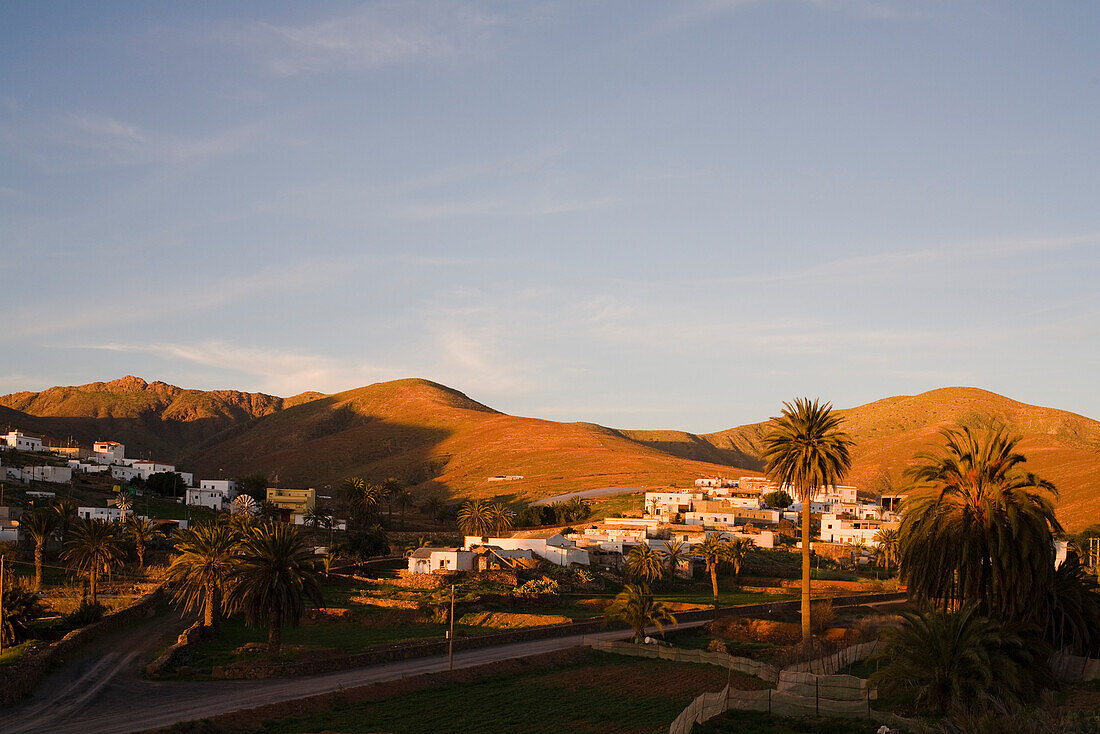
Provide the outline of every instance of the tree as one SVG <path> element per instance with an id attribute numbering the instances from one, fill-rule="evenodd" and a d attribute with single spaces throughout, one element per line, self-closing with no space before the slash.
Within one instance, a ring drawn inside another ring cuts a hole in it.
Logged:
<path id="1" fill-rule="evenodd" d="M 489 509 L 491 520 L 492 529 L 495 534 L 500 535 L 504 532 L 512 528 L 515 513 L 503 503 L 499 502 L 492 504 Z"/>
<path id="2" fill-rule="evenodd" d="M 574 497 L 566 503 L 568 514 L 568 521 L 573 522 L 585 520 L 591 515 L 591 506 L 588 501 L 581 497 Z"/>
<path id="3" fill-rule="evenodd" d="M 493 527 L 494 517 L 490 505 L 481 500 L 471 500 L 464 504 L 458 514 L 458 521 L 460 529 L 467 535 L 480 536 L 484 537 L 489 535 Z"/>
<path id="4" fill-rule="evenodd" d="M 627 555 L 625 562 L 626 569 L 633 578 L 647 585 L 662 578 L 664 570 L 662 554 L 650 548 L 645 542 L 633 546 Z"/>
<path id="5" fill-rule="evenodd" d="M 185 494 L 187 486 L 181 475 L 175 472 L 158 472 L 150 475 L 145 482 L 146 487 L 145 491 L 167 497 L 181 497 Z"/>
<path id="6" fill-rule="evenodd" d="M 683 541 L 665 540 L 662 553 L 666 568 L 671 578 L 675 578 L 677 569 L 680 563 L 687 556 L 688 546 Z"/>
<path id="7" fill-rule="evenodd" d="M 1035 654 L 1017 632 L 980 615 L 975 606 L 969 605 L 956 612 L 933 610 L 920 614 L 902 612 L 904 620 L 900 627 L 884 630 L 885 647 L 880 657 L 886 664 L 872 677 L 872 681 L 888 689 L 915 691 L 917 707 L 935 713 L 942 713 L 975 706 L 979 702 L 993 700 L 1010 706 L 1033 698 L 1048 675 L 1042 654 Z"/>
<path id="8" fill-rule="evenodd" d="M 121 565 L 125 559 L 119 538 L 117 526 L 97 520 L 83 520 L 75 526 L 62 554 L 63 559 L 71 563 L 79 570 L 87 574 L 92 603 L 96 605 L 99 573 L 103 570 L 110 571 L 113 567 Z"/>
<path id="9" fill-rule="evenodd" d="M 728 542 L 724 560 L 732 566 L 735 579 L 739 576 L 742 564 L 755 544 L 750 538 L 736 538 Z"/>
<path id="10" fill-rule="evenodd" d="M 357 476 L 345 479 L 342 491 L 346 502 L 353 517 L 362 525 L 369 525 L 374 523 L 378 515 L 382 499 L 382 490 L 379 485 L 367 483 L 362 477 Z"/>
<path id="11" fill-rule="evenodd" d="M 421 505 L 421 511 L 437 523 L 441 521 L 440 517 L 444 507 L 444 501 L 440 495 L 434 493 L 427 496 Z"/>
<path id="12" fill-rule="evenodd" d="M 1055 571 L 1052 585 L 1045 598 L 1040 601 L 1044 609 L 1044 636 L 1057 649 L 1064 650 L 1086 657 L 1096 657 L 1100 652 L 1100 595 L 1095 578 L 1086 572 L 1076 552 L 1071 549 L 1062 564 Z"/>
<path id="13" fill-rule="evenodd" d="M 433 541 L 429 537 L 420 536 L 408 544 L 404 548 L 404 556 L 408 557 L 421 548 L 429 547 L 433 545 Z"/>
<path id="14" fill-rule="evenodd" d="M 139 568 L 144 568 L 145 560 L 145 553 L 147 545 L 160 538 L 164 537 L 163 533 L 154 522 L 146 518 L 141 518 L 132 515 L 125 520 L 125 525 L 129 534 L 134 541 L 139 564 Z"/>
<path id="15" fill-rule="evenodd" d="M 1042 609 L 1035 601 L 1044 596 L 1053 584 L 1054 564 L 1053 536 L 1062 531 L 1054 514 L 1055 486 L 1023 468 L 1026 458 L 1016 450 L 1020 438 L 1009 436 L 1003 427 L 994 426 L 980 433 L 966 426 L 942 431 L 943 449 L 917 454 L 917 463 L 906 472 L 915 490 L 907 497 L 900 532 L 901 577 L 916 600 L 950 609 L 973 602 L 981 615 L 1039 623 Z"/>
<path id="16" fill-rule="evenodd" d="M 297 626 L 304 612 L 303 598 L 307 598 L 319 607 L 324 605 L 318 577 L 317 559 L 293 525 L 262 525 L 241 542 L 233 583 L 226 598 L 230 607 L 242 611 L 249 626 L 268 625 L 268 653 L 277 657 L 281 644 L 281 632 L 283 625 Z"/>
<path id="17" fill-rule="evenodd" d="M 45 612 L 36 595 L 28 592 L 21 588 L 15 587 L 2 591 L 2 604 L 3 614 L 0 626 L 0 635 L 4 646 L 13 645 L 30 636 L 32 622 L 42 616 Z"/>
<path id="18" fill-rule="evenodd" d="M 785 403 L 781 417 L 773 418 L 771 428 L 764 438 L 763 458 L 767 461 L 766 474 L 770 480 L 782 487 L 792 487 L 802 504 L 802 569 L 801 610 L 803 639 L 808 640 L 811 635 L 810 603 L 811 539 L 811 499 L 820 488 L 835 486 L 847 472 L 851 464 L 849 448 L 854 442 L 838 428 L 842 420 L 833 413 L 829 403 L 822 404 L 817 400 L 810 402 L 808 398 L 798 398 L 792 403 Z"/>
<path id="19" fill-rule="evenodd" d="M 172 559 L 166 574 L 166 579 L 174 588 L 174 601 L 190 610 L 202 611 L 204 627 L 213 627 L 221 616 L 224 596 L 235 566 L 238 532 L 230 523 L 198 525 L 179 531 L 175 548 L 176 554 Z"/>
<path id="20" fill-rule="evenodd" d="M 264 474 L 254 474 L 241 477 L 237 483 L 239 492 L 252 497 L 257 504 L 266 500 L 268 483 L 268 477 Z"/>
<path id="21" fill-rule="evenodd" d="M 634 633 L 634 640 L 637 644 L 643 641 L 646 627 L 655 626 L 662 632 L 664 624 L 676 624 L 675 618 L 667 605 L 654 599 L 649 587 L 643 584 L 627 584 L 605 611 L 605 619 L 609 621 L 621 621 L 630 626 Z"/>
<path id="22" fill-rule="evenodd" d="M 878 557 L 886 571 L 890 570 L 891 563 L 897 560 L 900 541 L 900 534 L 898 529 L 894 528 L 883 528 L 876 532 L 873 538 L 873 542 L 877 545 Z"/>
<path id="23" fill-rule="evenodd" d="M 404 488 L 401 482 L 397 479 L 393 477 L 389 477 L 381 484 L 381 496 L 387 504 L 388 510 L 388 518 L 391 524 L 392 524 L 394 506 L 399 494 Z"/>
<path id="24" fill-rule="evenodd" d="M 315 529 L 330 528 L 333 523 L 333 519 L 330 509 L 320 505 L 316 505 L 307 511 L 304 518 L 304 522 Z"/>
<path id="25" fill-rule="evenodd" d="M 60 521 L 57 514 L 49 511 L 35 511 L 25 514 L 20 520 L 20 526 L 24 531 L 34 542 L 35 581 L 34 592 L 41 592 L 45 546 Z"/>
<path id="26" fill-rule="evenodd" d="M 695 545 L 692 550 L 698 555 L 702 556 L 705 562 L 707 571 L 711 579 L 714 603 L 716 610 L 719 602 L 718 593 L 717 572 L 719 565 L 726 560 L 729 544 L 718 535 L 710 535 L 700 544 Z"/>
<path id="27" fill-rule="evenodd" d="M 413 496 L 407 489 L 402 488 L 398 492 L 395 501 L 401 514 L 401 529 L 405 530 L 405 519 L 407 510 L 411 509 L 415 504 Z"/>
<path id="28" fill-rule="evenodd" d="M 763 502 L 766 507 L 780 509 L 785 509 L 795 502 L 792 497 L 785 491 L 779 490 L 765 493 L 762 497 Z"/>
<path id="29" fill-rule="evenodd" d="M 53 505 L 53 510 L 58 518 L 58 538 L 62 545 L 66 542 L 69 530 L 79 520 L 77 504 L 68 499 L 62 499 Z"/>

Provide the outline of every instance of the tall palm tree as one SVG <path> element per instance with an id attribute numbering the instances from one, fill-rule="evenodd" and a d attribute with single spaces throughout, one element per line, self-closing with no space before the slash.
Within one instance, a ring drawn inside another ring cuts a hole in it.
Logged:
<path id="1" fill-rule="evenodd" d="M 398 491 L 395 501 L 401 514 L 401 529 L 405 530 L 405 519 L 407 510 L 413 507 L 415 503 L 412 493 L 406 489 L 403 488 Z"/>
<path id="2" fill-rule="evenodd" d="M 661 553 L 650 548 L 645 542 L 633 546 L 627 555 L 625 562 L 626 569 L 633 578 L 648 585 L 653 582 L 659 580 L 663 577 L 664 567 L 663 558 Z"/>
<path id="3" fill-rule="evenodd" d="M 983 616 L 1036 622 L 1043 609 L 1034 602 L 1052 586 L 1054 570 L 1053 534 L 1062 532 L 1054 513 L 1053 497 L 1057 495 L 1053 484 L 1024 469 L 1025 457 L 1016 450 L 1020 438 L 1009 436 L 1003 427 L 997 425 L 979 433 L 968 426 L 942 431 L 943 449 L 917 454 L 917 463 L 906 472 L 916 491 L 907 497 L 900 532 L 901 575 L 914 598 L 949 608 L 973 602 Z"/>
<path id="4" fill-rule="evenodd" d="M 421 548 L 430 547 L 433 545 L 433 541 L 429 538 L 424 536 L 419 536 L 412 541 L 404 546 L 403 552 L 405 557 L 409 557 L 417 550 Z"/>
<path id="5" fill-rule="evenodd" d="M 873 542 L 877 545 L 878 556 L 887 572 L 889 572 L 892 562 L 896 562 L 900 541 L 900 534 L 897 528 L 883 528 L 876 532 L 873 538 Z"/>
<path id="6" fill-rule="evenodd" d="M 655 600 L 648 586 L 641 584 L 627 584 L 605 611 L 605 619 L 625 622 L 633 629 L 635 642 L 640 643 L 645 635 L 645 627 L 654 626 L 663 631 L 663 624 L 676 624 L 676 619 L 666 604 Z"/>
<path id="7" fill-rule="evenodd" d="M 110 571 L 113 567 L 121 565 L 124 560 L 124 555 L 116 525 L 96 520 L 85 520 L 76 524 L 62 554 L 63 558 L 88 575 L 89 585 L 92 604 L 97 603 L 97 594 L 99 574 L 102 570 Z"/>
<path id="8" fill-rule="evenodd" d="M 41 591 L 45 546 L 60 521 L 56 513 L 45 511 L 34 511 L 23 516 L 20 520 L 20 527 L 33 539 L 35 546 L 34 556 L 35 568 L 35 592 Z"/>
<path id="9" fill-rule="evenodd" d="M 433 493 L 425 498 L 420 507 L 421 511 L 435 521 L 438 522 L 444 507 L 444 502 L 441 496 Z"/>
<path id="10" fill-rule="evenodd" d="M 993 699 L 1005 704 L 1015 704 L 1034 696 L 1042 687 L 1040 683 L 1047 674 L 1042 654 L 1036 655 L 1015 631 L 981 616 L 975 606 L 969 605 L 956 612 L 933 610 L 920 614 L 904 612 L 901 627 L 884 630 L 885 647 L 879 655 L 886 663 L 871 679 L 886 688 L 915 691 L 917 706 L 937 714 L 968 707 L 980 701 Z"/>
<path id="11" fill-rule="evenodd" d="M 152 520 L 131 515 L 125 521 L 126 530 L 134 541 L 139 563 L 139 568 L 144 568 L 145 552 L 148 544 L 159 538 L 163 538 L 164 534 Z"/>
<path id="12" fill-rule="evenodd" d="M 831 404 L 799 397 L 792 403 L 785 403 L 781 416 L 773 419 L 771 429 L 764 438 L 763 456 L 767 462 L 766 474 L 770 480 L 782 487 L 791 487 L 802 504 L 802 568 L 801 611 L 803 640 L 811 638 L 810 598 L 811 548 L 811 503 L 813 495 L 820 489 L 836 485 L 851 467 L 849 447 L 854 443 L 847 434 L 839 430 L 841 418 L 832 412 Z"/>
<path id="13" fill-rule="evenodd" d="M 281 525 L 260 526 L 241 543 L 233 584 L 226 599 L 232 608 L 243 610 L 247 625 L 268 625 L 268 650 L 270 655 L 277 656 L 281 645 L 281 628 L 286 623 L 296 627 L 304 612 L 303 596 L 318 606 L 323 606 L 316 557 L 293 526 Z"/>
<path id="14" fill-rule="evenodd" d="M 670 578 L 675 578 L 677 569 L 681 561 L 687 556 L 688 548 L 687 544 L 681 541 L 667 540 L 663 545 L 662 555 Z"/>
<path id="15" fill-rule="evenodd" d="M 346 478 L 343 487 L 343 494 L 351 512 L 361 524 L 368 525 L 373 522 L 379 511 L 383 498 L 381 485 L 367 483 L 361 476 Z"/>
<path id="16" fill-rule="evenodd" d="M 458 523 L 464 534 L 485 537 L 493 530 L 493 513 L 489 504 L 481 500 L 472 500 L 466 502 L 458 513 Z"/>
<path id="17" fill-rule="evenodd" d="M 1055 572 L 1053 584 L 1045 599 L 1040 600 L 1044 607 L 1044 634 L 1057 650 L 1066 650 L 1085 657 L 1097 657 L 1100 652 L 1100 595 L 1097 582 L 1093 576 L 1085 571 L 1076 552 L 1072 549 Z"/>
<path id="18" fill-rule="evenodd" d="M 493 532 L 500 536 L 503 532 L 512 529 L 515 513 L 503 503 L 497 502 L 491 505 L 489 509 L 491 516 L 491 521 Z"/>
<path id="19" fill-rule="evenodd" d="M 717 571 L 720 564 L 726 561 L 728 550 L 728 542 L 717 535 L 710 535 L 700 544 L 693 546 L 692 551 L 698 555 L 702 556 L 705 562 L 707 571 L 711 579 L 715 609 L 717 609 L 719 601 L 718 594 Z"/>
<path id="20" fill-rule="evenodd" d="M 591 507 L 588 501 L 581 497 L 574 497 L 565 504 L 571 521 L 581 521 L 586 519 L 591 513 Z"/>
<path id="21" fill-rule="evenodd" d="M 213 627 L 220 616 L 224 594 L 234 570 L 237 554 L 238 531 L 229 523 L 197 525 L 180 531 L 176 537 L 175 555 L 172 559 L 166 574 L 166 579 L 174 588 L 174 601 L 188 609 L 202 612 L 204 626 Z M 250 527 L 244 534 L 252 533 Z"/>
<path id="22" fill-rule="evenodd" d="M 404 488 L 402 483 L 397 479 L 393 477 L 389 477 L 381 484 L 381 496 L 387 504 L 388 510 L 388 518 L 392 524 L 394 506 L 400 493 Z"/>

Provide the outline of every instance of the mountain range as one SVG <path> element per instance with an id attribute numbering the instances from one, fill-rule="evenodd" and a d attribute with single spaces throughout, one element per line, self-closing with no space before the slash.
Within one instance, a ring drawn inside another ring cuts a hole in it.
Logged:
<path id="1" fill-rule="evenodd" d="M 334 487 L 351 474 L 379 480 L 394 475 L 421 493 L 435 487 L 455 496 L 530 500 L 581 489 L 681 485 L 701 476 L 737 476 L 761 472 L 760 448 L 767 421 L 707 434 L 652 430 L 621 430 L 588 423 L 565 423 L 507 415 L 440 384 L 421 379 L 393 380 L 331 395 L 309 392 L 288 398 L 230 390 L 190 390 L 129 376 L 118 380 L 0 396 L 0 424 L 86 446 L 99 439 L 125 442 L 128 455 L 171 461 L 203 478 L 265 473 L 284 486 Z M 951 387 L 911 396 L 898 396 L 838 411 L 855 443 L 852 470 L 845 483 L 882 491 L 902 487 L 902 475 L 914 454 L 935 444 L 939 430 L 961 423 L 1000 421 L 1021 437 L 1029 468 L 1059 486 L 1058 516 L 1070 530 L 1100 521 L 1100 422 L 1070 412 L 1024 404 L 978 388 Z M 502 475 L 524 477 L 508 481 L 488 481 Z"/>

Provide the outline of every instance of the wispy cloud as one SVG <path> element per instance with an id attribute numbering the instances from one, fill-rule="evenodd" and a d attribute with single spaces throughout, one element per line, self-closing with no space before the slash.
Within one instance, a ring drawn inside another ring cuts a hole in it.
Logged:
<path id="1" fill-rule="evenodd" d="M 746 7 L 762 5 L 775 0 L 699 0 L 695 2 L 678 4 L 675 11 L 671 12 L 648 29 L 642 36 L 659 34 L 698 24 L 730 12 Z M 888 20 L 921 17 L 923 13 L 915 8 L 912 0 L 797 0 L 802 4 L 823 10 L 842 13 L 870 19 Z"/>
<path id="2" fill-rule="evenodd" d="M 111 154 L 116 163 L 143 163 L 155 161 L 185 162 L 233 152 L 254 140 L 263 133 L 265 126 L 261 124 L 239 125 L 204 136 L 189 137 L 151 131 L 107 115 L 84 111 L 63 115 L 62 126 L 57 135 L 59 142 L 75 147 L 105 151 Z"/>
<path id="3" fill-rule="evenodd" d="M 351 13 L 296 25 L 254 21 L 221 25 L 212 34 L 215 40 L 242 48 L 253 54 L 278 75 L 291 75 L 342 69 L 367 69 L 418 61 L 443 61 L 479 52 L 491 38 L 503 19 L 467 3 L 423 0 L 419 2 L 383 2 L 371 3 Z"/>

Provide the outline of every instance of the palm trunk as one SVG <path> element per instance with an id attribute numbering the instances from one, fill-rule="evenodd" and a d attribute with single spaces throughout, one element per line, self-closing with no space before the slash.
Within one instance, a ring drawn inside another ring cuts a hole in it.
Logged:
<path id="1" fill-rule="evenodd" d="M 214 612 L 216 604 L 216 590 L 214 584 L 208 583 L 205 590 L 204 613 L 204 626 L 208 628 L 212 628 L 214 624 Z"/>
<path id="2" fill-rule="evenodd" d="M 44 542 L 36 543 L 35 550 L 35 592 L 41 591 L 44 557 Z"/>
<path id="3" fill-rule="evenodd" d="M 144 544 L 139 542 L 136 546 L 137 553 L 139 562 L 139 568 L 144 570 L 144 554 L 145 548 Z"/>
<path id="4" fill-rule="evenodd" d="M 281 644 L 281 621 L 278 613 L 274 612 L 270 616 L 268 644 L 268 651 L 270 656 L 274 657 L 278 656 Z"/>
<path id="5" fill-rule="evenodd" d="M 810 495 L 807 491 L 803 502 L 802 515 L 802 574 L 801 597 L 801 616 L 803 641 L 808 641 L 811 637 L 810 598 L 811 600 L 810 580 L 811 560 L 810 539 L 811 535 L 810 530 Z"/>
<path id="6" fill-rule="evenodd" d="M 90 570 L 90 591 L 92 604 L 97 604 L 97 592 L 98 570 L 97 565 L 93 565 Z"/>
<path id="7" fill-rule="evenodd" d="M 717 569 L 717 563 L 713 561 L 708 561 L 709 571 L 712 584 L 712 588 L 715 608 L 717 610 L 719 601 L 718 596 Z"/>

